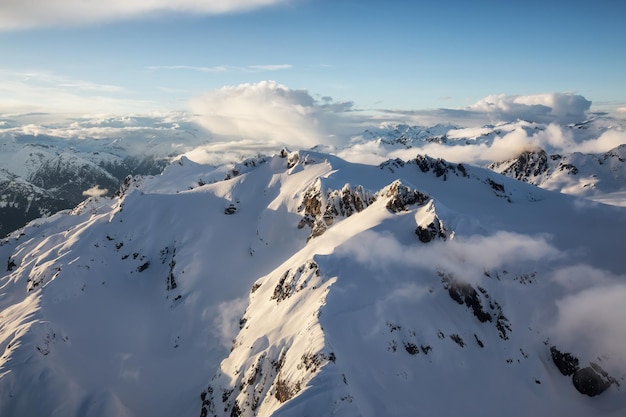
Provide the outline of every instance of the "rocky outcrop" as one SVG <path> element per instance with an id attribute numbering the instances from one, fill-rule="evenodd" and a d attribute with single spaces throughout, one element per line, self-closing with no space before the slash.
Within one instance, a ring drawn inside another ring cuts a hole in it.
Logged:
<path id="1" fill-rule="evenodd" d="M 493 299 L 483 287 L 479 286 L 476 289 L 470 284 L 449 274 L 440 271 L 439 275 L 442 281 L 443 287 L 447 290 L 450 297 L 460 305 L 465 305 L 481 323 L 494 323 L 500 339 L 505 340 L 509 340 L 509 334 L 512 330 L 511 324 L 507 317 L 503 314 L 502 307 L 498 302 Z"/>
<path id="2" fill-rule="evenodd" d="M 549 157 L 544 150 L 540 150 L 536 151 L 527 151 L 523 152 L 516 158 L 512 160 L 501 162 L 495 162 L 489 165 L 488 169 L 496 171 L 504 175 L 526 182 L 534 183 L 531 179 L 546 173 L 549 169 Z"/>
<path id="3" fill-rule="evenodd" d="M 298 224 L 298 229 L 307 226 L 311 227 L 311 232 L 309 239 L 319 236 L 325 232 L 335 221 L 339 217 L 348 217 L 363 210 L 375 201 L 377 196 L 367 191 L 361 185 L 353 187 L 349 184 L 345 184 L 341 190 L 328 190 L 322 194 L 321 183 L 318 179 L 317 184 L 309 188 L 305 193 L 297 212 L 303 213 L 303 217 Z"/>
<path id="4" fill-rule="evenodd" d="M 594 362 L 590 362 L 589 366 L 582 368 L 579 367 L 579 359 L 570 353 L 558 350 L 555 346 L 551 346 L 550 351 L 553 362 L 563 375 L 572 377 L 572 382 L 577 391 L 583 394 L 591 397 L 599 395 L 608 389 L 613 384 L 619 385 L 616 379 L 610 376 L 601 366 Z"/>
<path id="5" fill-rule="evenodd" d="M 446 231 L 442 222 L 435 214 L 433 221 L 425 226 L 418 225 L 415 232 L 421 242 L 427 243 L 435 239 L 446 239 L 447 235 Z"/>
<path id="6" fill-rule="evenodd" d="M 433 158 L 426 155 L 419 155 L 414 159 L 409 162 L 414 163 L 420 168 L 420 170 L 425 173 L 430 172 L 434 173 L 438 177 L 443 177 L 444 182 L 446 180 L 448 175 L 453 175 L 467 177 L 469 176 L 465 167 L 461 164 L 450 163 L 440 158 Z"/>
<path id="7" fill-rule="evenodd" d="M 430 200 L 430 196 L 413 189 L 401 183 L 401 181 L 397 180 L 390 185 L 383 194 L 388 200 L 386 206 L 390 211 L 394 212 L 407 211 L 409 205 L 422 205 Z"/>
<path id="8" fill-rule="evenodd" d="M 298 211 L 303 214 L 303 218 L 299 221 L 298 228 L 311 227 L 311 233 L 309 239 L 319 236 L 335 223 L 337 218 L 345 218 L 362 211 L 379 198 L 387 200 L 386 208 L 392 212 L 396 213 L 408 210 L 411 205 L 421 206 L 431 200 L 430 196 L 419 191 L 412 189 L 398 180 L 376 193 L 366 191 L 361 185 L 353 187 L 349 184 L 345 184 L 341 190 L 328 190 L 324 193 L 321 192 L 321 181 L 318 180 L 316 184 L 308 189 L 304 195 Z M 445 229 L 437 217 L 436 222 L 426 233 L 431 233 L 431 229 L 435 231 L 433 237 L 446 237 Z"/>

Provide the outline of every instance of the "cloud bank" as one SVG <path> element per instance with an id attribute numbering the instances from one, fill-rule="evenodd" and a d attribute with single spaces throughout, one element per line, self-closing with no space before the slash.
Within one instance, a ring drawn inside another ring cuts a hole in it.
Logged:
<path id="1" fill-rule="evenodd" d="M 562 124 L 579 122 L 585 119 L 592 103 L 582 96 L 571 93 L 548 93 L 522 96 L 518 95 L 494 95 L 484 98 L 468 108 L 469 111 L 477 111 L 490 116 L 493 120 L 504 121 L 512 121 L 519 119 L 545 123 L 552 123 L 557 122 Z"/>
<path id="2" fill-rule="evenodd" d="M 472 126 L 524 120 L 542 123 L 549 123 L 566 124 L 580 122 L 586 119 L 592 103 L 581 95 L 570 93 L 554 92 L 530 95 L 490 95 L 469 106 L 456 109 L 443 108 L 437 109 L 400 111 L 389 109 L 381 109 L 382 113 L 402 118 L 415 124 L 430 125 L 438 123 L 452 123 L 464 126 Z"/>
<path id="3" fill-rule="evenodd" d="M 352 102 L 335 102 L 328 96 L 318 101 L 306 90 L 294 90 L 273 81 L 262 81 L 257 83 L 228 86 L 210 92 L 192 101 L 191 110 L 198 115 L 198 123 L 212 133 L 217 140 L 229 141 L 234 147 L 236 142 L 253 141 L 265 148 L 267 144 L 283 144 L 292 148 L 308 148 L 318 145 L 328 145 L 340 148 L 350 145 L 338 155 L 354 161 L 369 163 L 377 163 L 388 158 L 399 157 L 405 159 L 413 157 L 416 149 L 405 150 L 378 148 L 372 150 L 372 144 L 356 144 L 350 141 L 366 128 L 375 127 L 377 123 L 395 122 L 431 126 L 435 123 L 454 123 L 458 125 L 476 127 L 498 123 L 498 132 L 489 139 L 457 146 L 435 143 L 424 144 L 417 151 L 456 162 L 482 163 L 511 158 L 526 150 L 544 149 L 550 152 L 604 152 L 624 142 L 623 132 L 608 132 L 597 138 L 582 138 L 573 134 L 567 125 L 587 119 L 591 102 L 583 97 L 572 93 L 551 93 L 523 96 L 489 96 L 464 109 L 443 109 L 422 111 L 374 113 L 354 110 Z M 463 137 L 472 136 L 472 131 L 463 131 Z M 452 140 L 456 130 L 450 130 L 449 136 Z M 476 138 L 485 132 L 476 131 Z M 486 132 L 494 132 L 493 126 Z"/>
<path id="4" fill-rule="evenodd" d="M 220 14 L 251 10 L 287 2 L 288 0 L 180 0 L 175 1 L 167 0 L 109 0 L 105 2 L 98 0 L 3 0 L 0 4 L 0 30 L 8 30 L 47 26 L 72 25 L 84 25 L 96 22 L 118 20 L 169 12 L 204 14 Z"/>
<path id="5" fill-rule="evenodd" d="M 242 84 L 235 86 L 228 86 L 207 93 L 191 101 L 192 111 L 198 115 L 198 123 L 204 127 L 219 139 L 236 140 L 252 140 L 256 142 L 283 144 L 299 148 L 306 148 L 322 144 L 338 144 L 339 138 L 355 127 L 350 125 L 356 119 L 343 118 L 344 115 L 352 111 L 353 104 L 349 102 L 335 102 L 327 98 L 321 103 L 317 101 L 305 90 L 293 90 L 274 81 L 262 81 L 254 84 Z"/>
<path id="6" fill-rule="evenodd" d="M 497 269 L 503 266 L 522 265 L 526 266 L 537 261 L 546 261 L 559 258 L 562 254 L 549 243 L 549 236 L 529 236 L 503 231 L 488 236 L 476 235 L 460 237 L 444 242 L 434 242 L 428 245 L 406 245 L 401 243 L 392 234 L 367 231 L 360 234 L 358 240 L 350 241 L 337 249 L 337 254 L 351 258 L 375 271 L 386 271 L 392 268 L 405 268 L 418 267 L 434 270 L 443 270 L 459 277 L 468 282 L 479 282 L 485 278 L 484 271 Z"/>
<path id="7" fill-rule="evenodd" d="M 626 276 L 617 276 L 608 272 L 586 265 L 576 265 L 569 268 L 557 271 L 554 275 L 554 280 L 561 285 L 568 295 L 557 301 L 558 314 L 552 329 L 553 341 L 564 349 L 568 349 L 586 360 L 597 362 L 600 355 L 602 367 L 616 375 L 626 372 L 626 327 L 623 320 L 626 315 Z"/>
<path id="8" fill-rule="evenodd" d="M 417 303 L 428 293 L 428 285 L 412 280 L 398 284 L 398 277 L 414 268 L 429 270 L 433 272 L 442 271 L 471 284 L 482 284 L 486 279 L 484 271 L 504 269 L 511 271 L 539 270 L 542 288 L 537 295 L 553 306 L 554 310 L 541 311 L 541 333 L 560 349 L 570 352 L 579 358 L 583 367 L 591 361 L 597 362 L 615 378 L 626 374 L 626 327 L 623 322 L 626 315 L 626 276 L 614 274 L 591 265 L 574 263 L 573 254 L 560 250 L 552 245 L 548 236 L 543 235 L 531 236 L 501 231 L 488 236 L 478 235 L 463 236 L 444 242 L 432 242 L 427 245 L 402 244 L 394 235 L 384 232 L 365 231 L 337 248 L 336 254 L 361 265 L 390 292 L 376 304 L 377 311 L 382 311 L 398 303 L 407 302 Z M 406 276 L 415 277 L 414 272 Z"/>

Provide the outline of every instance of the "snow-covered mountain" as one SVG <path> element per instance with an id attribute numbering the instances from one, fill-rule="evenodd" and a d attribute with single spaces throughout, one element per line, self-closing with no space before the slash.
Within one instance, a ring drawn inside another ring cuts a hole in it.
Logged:
<path id="1" fill-rule="evenodd" d="M 546 190 L 482 168 L 424 156 L 389 160 L 378 166 L 351 163 L 329 154 L 310 151 L 284 152 L 274 156 L 249 159 L 237 165 L 206 166 L 182 157 L 157 176 L 128 178 L 115 198 L 92 197 L 74 209 L 35 221 L 0 242 L 0 259 L 7 260 L 0 284 L 0 415 L 129 416 L 299 416 L 512 415 L 622 416 L 626 407 L 626 336 L 623 323 L 626 288 L 626 262 L 620 250 L 625 244 L 626 210 Z"/>
<path id="2" fill-rule="evenodd" d="M 99 194 L 112 195 L 127 175 L 157 175 L 171 159 L 187 152 L 194 159 L 199 156 L 218 164 L 220 159 L 236 160 L 256 154 L 278 152 L 283 145 L 276 143 L 234 142 L 212 143 L 208 132 L 202 133 L 192 119 L 184 114 L 168 114 L 151 117 L 130 116 L 75 119 L 69 123 L 52 123 L 43 115 L 24 119 L 2 117 L 0 121 L 0 237 L 36 218 L 74 207 L 88 195 Z M 484 166 L 546 188 L 588 197 L 607 202 L 624 201 L 623 165 L 615 162 L 624 155 L 617 147 L 609 165 L 601 166 L 606 157 L 603 152 L 573 151 L 572 147 L 588 141 L 600 140 L 604 135 L 623 134 L 623 127 L 613 119 L 595 117 L 583 122 L 560 127 L 529 121 L 502 122 L 478 127 L 463 127 L 446 123 L 424 126 L 388 122 L 366 129 L 337 147 L 321 146 L 320 151 L 336 154 L 348 160 L 371 163 L 380 163 L 388 159 L 410 159 L 421 153 L 458 162 Z M 535 172 L 524 155 L 543 151 L 550 157 L 550 165 L 540 177 L 522 175 L 525 169 Z"/>
<path id="3" fill-rule="evenodd" d="M 626 143 L 602 154 L 585 154 L 577 152 L 566 155 L 555 154 L 549 155 L 544 150 L 523 152 L 518 157 L 505 161 L 495 162 L 489 165 L 488 168 L 500 173 L 547 189 L 581 196 L 596 197 L 600 200 L 614 194 L 626 195 Z"/>
<path id="4" fill-rule="evenodd" d="M 113 195 L 127 175 L 152 175 L 160 173 L 171 157 L 180 154 L 185 147 L 197 145 L 202 140 L 195 136 L 195 127 L 188 123 L 181 126 L 182 120 L 168 121 L 162 117 L 109 117 L 96 120 L 91 119 L 77 120 L 69 125 L 34 125 L 10 119 L 1 120 L 0 127 L 0 237 L 36 218 L 52 214 L 60 210 L 73 208 L 91 194 Z"/>
<path id="5" fill-rule="evenodd" d="M 376 158 L 380 159 L 400 157 L 406 159 L 420 153 L 451 158 L 457 162 L 479 164 L 504 175 L 548 189 L 614 204 L 623 204 L 626 193 L 626 136 L 622 125 L 613 118 L 592 118 L 586 121 L 565 126 L 549 125 L 521 120 L 505 122 L 477 127 L 462 127 L 446 124 L 441 124 L 429 127 L 389 123 L 383 123 L 378 129 L 370 129 L 354 137 L 350 145 L 338 153 L 352 159 L 354 153 L 359 159 L 367 151 L 376 156 L 369 156 L 368 162 Z M 594 142 L 605 148 L 602 152 L 595 151 Z"/>

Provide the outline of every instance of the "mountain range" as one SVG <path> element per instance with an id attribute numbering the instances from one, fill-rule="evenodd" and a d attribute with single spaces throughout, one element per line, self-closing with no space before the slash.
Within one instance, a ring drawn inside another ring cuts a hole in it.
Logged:
<path id="1" fill-rule="evenodd" d="M 376 131 L 353 140 L 351 150 L 365 144 L 386 157 L 399 149 L 414 154 L 409 158 L 392 157 L 373 165 L 342 158 L 342 151 L 281 149 L 271 156 L 256 156 L 231 164 L 203 165 L 183 156 L 175 158 L 160 175 L 126 176 L 115 196 L 91 196 L 75 207 L 30 222 L 0 241 L 0 259 L 7 260 L 0 287 L 0 415 L 127 416 L 285 416 L 526 415 L 621 416 L 626 408 L 626 337 L 623 327 L 626 263 L 620 249 L 625 245 L 626 209 L 585 198 L 623 191 L 624 147 L 603 154 L 559 154 L 537 149 L 485 167 L 426 155 L 416 143 L 466 149 L 479 142 L 489 147 L 503 131 L 532 132 L 546 128 L 521 122 L 514 126 L 488 126 L 478 136 L 453 134 L 448 126 L 433 127 L 427 134 L 406 135 L 419 127 L 383 126 L 384 141 Z M 598 180 L 585 188 L 586 178 L 595 175 Z M 570 178 L 585 178 L 577 189 Z"/>

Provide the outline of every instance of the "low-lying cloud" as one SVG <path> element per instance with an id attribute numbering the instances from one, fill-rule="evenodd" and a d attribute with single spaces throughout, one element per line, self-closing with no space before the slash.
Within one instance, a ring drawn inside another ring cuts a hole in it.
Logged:
<path id="1" fill-rule="evenodd" d="M 557 271 L 554 275 L 554 280 L 562 286 L 566 295 L 556 302 L 558 313 L 551 331 L 553 343 L 557 344 L 561 349 L 570 351 L 581 358 L 581 360 L 598 362 L 598 357 L 602 367 L 616 376 L 626 372 L 626 327 L 623 322 L 626 315 L 626 276 L 617 276 L 608 272 L 586 265 L 577 265 L 572 267 Z"/>
<path id="2" fill-rule="evenodd" d="M 377 114 L 355 110 L 352 102 L 335 102 L 329 96 L 317 101 L 307 90 L 294 90 L 273 81 L 263 81 L 258 83 L 224 87 L 192 100 L 192 111 L 198 115 L 197 121 L 212 134 L 215 142 L 223 141 L 237 147 L 241 144 L 255 142 L 262 148 L 276 149 L 283 145 L 296 149 L 327 145 L 336 148 L 338 155 L 354 162 L 379 163 L 389 158 L 411 159 L 416 152 L 457 162 L 483 164 L 515 157 L 524 151 L 543 149 L 550 153 L 568 154 L 572 152 L 601 153 L 626 142 L 626 135 L 621 129 L 611 128 L 596 137 L 588 137 L 587 131 L 572 129 L 572 123 L 587 119 L 591 102 L 582 96 L 571 93 L 552 93 L 522 96 L 489 96 L 466 108 L 408 112 L 386 112 Z M 435 123 L 455 123 L 470 129 L 451 129 L 447 135 L 453 140 L 457 132 L 471 138 L 474 130 L 478 140 L 459 143 L 413 143 L 413 148 L 401 149 L 374 142 L 368 143 L 357 140 L 365 129 L 395 122 L 426 126 L 431 126 Z M 429 123 L 421 124 L 423 115 Z"/>
<path id="3" fill-rule="evenodd" d="M 98 197 L 106 195 L 108 193 L 108 189 L 103 189 L 98 185 L 95 186 L 90 188 L 84 191 L 83 191 L 82 195 L 84 196 L 91 197 Z"/>
<path id="4" fill-rule="evenodd" d="M 174 12 L 194 14 L 219 14 L 246 11 L 287 2 L 288 0 L 191 0 L 136 0 L 132 1 L 122 0 L 110 0 L 105 2 L 98 0 L 32 0 L 28 1 L 20 0 L 3 0 L 0 4 L 0 30 L 7 30 L 43 26 L 76 25 L 84 25 L 96 22 L 117 20 L 168 12 Z"/>
<path id="5" fill-rule="evenodd" d="M 484 271 L 497 269 L 505 265 L 527 265 L 540 260 L 550 260 L 559 258 L 562 254 L 549 243 L 548 235 L 530 236 L 502 231 L 487 236 L 475 235 L 459 238 L 444 242 L 434 242 L 428 245 L 404 245 L 391 234 L 368 231 L 359 235 L 358 241 L 350 241 L 338 249 L 337 254 L 348 256 L 367 266 L 373 270 L 386 270 L 392 267 L 416 267 L 446 271 L 471 282 L 477 282 L 484 278 Z"/>

